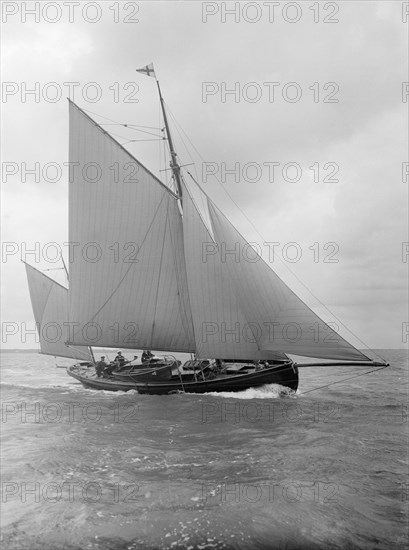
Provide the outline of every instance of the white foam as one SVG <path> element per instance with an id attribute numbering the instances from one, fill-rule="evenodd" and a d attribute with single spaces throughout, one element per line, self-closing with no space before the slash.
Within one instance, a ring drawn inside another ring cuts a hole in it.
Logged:
<path id="1" fill-rule="evenodd" d="M 249 388 L 240 392 L 210 392 L 202 394 L 204 395 L 210 395 L 216 397 L 227 398 L 242 399 L 246 400 L 253 399 L 276 399 L 285 396 L 291 396 L 295 394 L 295 392 L 289 388 L 276 384 L 268 384 L 255 388 Z"/>

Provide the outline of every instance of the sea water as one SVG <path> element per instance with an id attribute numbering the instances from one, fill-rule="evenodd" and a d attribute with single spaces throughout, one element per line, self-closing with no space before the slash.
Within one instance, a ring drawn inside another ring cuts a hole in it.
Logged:
<path id="1" fill-rule="evenodd" d="M 409 486 L 407 480 L 407 356 L 404 351 L 386 350 L 378 352 L 392 365 L 385 369 L 341 382 L 372 367 L 300 368 L 300 386 L 296 395 L 275 384 L 236 393 L 155 396 L 88 390 L 55 366 L 55 359 L 33 353 L 2 353 L 2 520 L 4 550 L 32 550 L 235 549 L 394 549 L 406 547 Z M 333 384 L 315 391 L 308 391 L 326 384 Z"/>

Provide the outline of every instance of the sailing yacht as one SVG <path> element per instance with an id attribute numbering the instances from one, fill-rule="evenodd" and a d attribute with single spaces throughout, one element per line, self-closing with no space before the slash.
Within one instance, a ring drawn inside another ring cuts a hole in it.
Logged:
<path id="1" fill-rule="evenodd" d="M 68 374 L 88 387 L 107 390 L 136 390 L 141 393 L 162 394 L 173 392 L 237 391 L 269 383 L 275 383 L 296 390 L 298 386 L 298 367 L 288 354 L 322 359 L 356 365 L 377 364 L 338 334 L 296 295 L 260 257 L 250 262 L 230 254 L 222 254 L 222 250 L 246 249 L 251 246 L 192 178 L 188 179 L 175 151 L 160 87 L 152 65 L 139 70 L 156 80 L 169 149 L 175 190 L 167 186 L 76 104 L 69 100 L 69 241 L 71 245 L 69 267 L 69 289 L 65 288 L 31 266 L 26 266 L 33 311 L 40 335 L 41 353 L 75 358 L 78 362 L 67 369 Z M 93 349 L 98 348 L 153 350 L 163 353 L 160 361 L 149 362 L 103 376 L 97 376 Z M 192 358 L 183 365 L 174 357 L 174 353 L 190 353 Z M 205 211 L 196 204 L 199 195 Z"/>

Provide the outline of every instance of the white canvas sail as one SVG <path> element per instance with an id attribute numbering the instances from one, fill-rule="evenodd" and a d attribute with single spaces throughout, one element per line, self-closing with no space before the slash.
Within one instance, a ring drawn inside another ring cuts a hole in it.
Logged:
<path id="1" fill-rule="evenodd" d="M 237 297 L 229 279 L 224 276 L 223 269 L 218 255 L 206 254 L 212 244 L 212 238 L 204 222 L 200 216 L 186 187 L 184 187 L 183 204 L 183 220 L 186 264 L 190 301 L 194 326 L 197 353 L 199 357 L 215 357 L 228 359 L 257 358 L 258 348 L 256 344 L 242 338 L 230 330 L 237 323 L 244 327 L 246 321 L 239 306 Z M 209 248 L 203 249 L 203 243 L 209 243 Z"/>
<path id="2" fill-rule="evenodd" d="M 248 254 L 250 245 L 209 199 L 207 208 L 212 226 L 210 231 L 197 209 L 185 185 L 184 202 L 185 253 L 191 306 L 195 327 L 196 345 L 200 356 L 251 359 L 271 358 L 283 352 L 291 354 L 331 359 L 363 361 L 369 359 L 338 335 L 291 291 L 285 284 L 253 250 Z"/>
<path id="3" fill-rule="evenodd" d="M 87 347 L 69 347 L 64 343 L 67 341 L 69 333 L 68 314 L 68 290 L 33 267 L 25 263 L 30 294 L 35 320 L 39 334 L 41 353 L 54 356 L 74 358 L 84 361 L 92 361 L 92 355 Z"/>
<path id="4" fill-rule="evenodd" d="M 261 351 L 268 350 L 280 350 L 287 353 L 305 356 L 338 360 L 351 360 L 364 361 L 369 359 L 339 335 L 326 323 L 315 314 L 274 272 L 254 250 L 248 255 L 250 245 L 240 234 L 215 205 L 209 199 L 209 211 L 216 240 L 221 250 L 234 251 L 234 253 L 222 254 L 221 263 L 224 277 L 228 278 L 235 294 L 239 300 L 240 308 Z"/>
<path id="5" fill-rule="evenodd" d="M 74 333 L 71 343 L 98 346 L 189 352 L 196 350 L 187 288 L 181 217 L 178 208 L 177 197 L 80 109 L 70 102 L 70 161 L 75 168 L 70 180 L 69 203 L 69 239 L 71 244 L 69 304 L 70 320 L 76 323 L 78 328 Z"/>

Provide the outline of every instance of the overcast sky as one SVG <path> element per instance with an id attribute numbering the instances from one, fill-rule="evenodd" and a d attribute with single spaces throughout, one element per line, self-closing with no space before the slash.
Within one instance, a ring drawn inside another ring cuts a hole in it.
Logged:
<path id="1" fill-rule="evenodd" d="M 404 347 L 407 318 L 407 261 L 404 244 L 407 240 L 407 180 L 401 175 L 408 158 L 408 102 L 402 99 L 402 83 L 408 81 L 408 26 L 401 2 L 281 2 L 239 3 L 235 14 L 224 13 L 234 8 L 235 2 L 105 2 L 56 7 L 54 2 L 43 2 L 36 17 L 23 11 L 33 8 L 34 2 L 2 2 L 3 125 L 2 322 L 16 323 L 17 335 L 3 335 L 3 347 L 37 347 L 31 335 L 21 344 L 21 323 L 35 327 L 22 258 L 41 270 L 62 266 L 47 262 L 43 252 L 49 242 L 65 243 L 68 239 L 67 174 L 65 167 L 57 181 L 54 165 L 36 181 L 33 174 L 23 175 L 24 163 L 29 167 L 68 162 L 68 95 L 99 122 L 117 121 L 155 127 L 161 126 L 155 81 L 134 71 L 153 60 L 167 106 L 203 158 L 218 172 L 219 179 L 203 178 L 201 159 L 190 150 L 196 165 L 196 174 L 209 195 L 249 241 L 257 242 L 265 254 L 268 250 L 263 241 L 279 243 L 270 264 L 296 292 L 326 320 L 333 320 L 319 303 L 323 303 L 372 349 Z M 163 142 L 137 142 L 125 146 L 158 176 L 168 178 L 163 159 Z M 150 136 L 116 126 L 103 126 L 121 142 Z M 182 163 L 193 162 L 173 125 L 176 145 Z M 232 169 L 239 162 L 239 181 L 231 174 L 222 174 L 222 168 Z M 38 241 L 41 256 L 24 254 L 24 246 L 32 250 Z M 48 271 L 49 275 L 63 282 L 63 271 Z M 357 346 L 364 347 L 347 332 L 340 331 Z M 24 92 L 36 87 L 40 97 Z M 299 277 L 316 299 L 297 281 Z M 222 92 L 236 88 L 237 95 Z"/>

